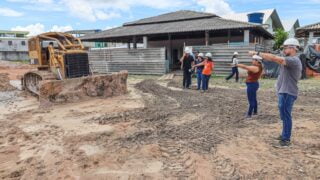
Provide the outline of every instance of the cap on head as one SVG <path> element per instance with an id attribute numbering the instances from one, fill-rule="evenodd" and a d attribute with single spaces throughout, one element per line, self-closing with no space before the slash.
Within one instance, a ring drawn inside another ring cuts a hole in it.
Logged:
<path id="1" fill-rule="evenodd" d="M 210 53 L 206 53 L 205 57 L 212 58 L 212 54 Z"/>
<path id="2" fill-rule="evenodd" d="M 204 54 L 203 53 L 199 53 L 198 56 L 199 57 L 204 57 Z"/>
<path id="3" fill-rule="evenodd" d="M 234 55 L 239 55 L 238 52 L 234 52 Z"/>
<path id="4" fill-rule="evenodd" d="M 283 46 L 289 46 L 290 48 L 290 46 L 298 48 L 300 47 L 300 44 L 298 40 L 294 38 L 290 38 L 288 39 L 284 42 Z"/>

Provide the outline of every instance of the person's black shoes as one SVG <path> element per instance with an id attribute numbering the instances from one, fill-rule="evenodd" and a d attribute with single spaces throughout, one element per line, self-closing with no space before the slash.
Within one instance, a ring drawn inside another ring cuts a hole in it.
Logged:
<path id="1" fill-rule="evenodd" d="M 289 147 L 291 144 L 292 143 L 288 140 L 280 140 L 279 142 L 280 146 L 285 147 Z"/>
<path id="2" fill-rule="evenodd" d="M 285 148 L 290 147 L 291 143 L 289 140 L 280 140 L 279 143 L 280 144 L 272 145 L 276 148 Z"/>

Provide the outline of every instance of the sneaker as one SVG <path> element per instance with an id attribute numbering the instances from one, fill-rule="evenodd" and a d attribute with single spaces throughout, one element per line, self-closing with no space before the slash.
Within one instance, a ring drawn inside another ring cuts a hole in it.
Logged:
<path id="1" fill-rule="evenodd" d="M 247 114 L 245 117 L 247 119 L 253 118 L 252 117 L 252 116 Z"/>
<path id="2" fill-rule="evenodd" d="M 291 143 L 289 140 L 280 140 L 278 144 L 274 144 L 273 147 L 278 148 L 285 148 L 290 147 Z"/>
<path id="3" fill-rule="evenodd" d="M 257 113 L 253 113 L 253 116 L 257 116 L 259 114 Z"/>
<path id="4" fill-rule="evenodd" d="M 288 140 L 280 140 L 280 146 L 285 147 L 289 147 L 291 144 L 292 143 Z"/>

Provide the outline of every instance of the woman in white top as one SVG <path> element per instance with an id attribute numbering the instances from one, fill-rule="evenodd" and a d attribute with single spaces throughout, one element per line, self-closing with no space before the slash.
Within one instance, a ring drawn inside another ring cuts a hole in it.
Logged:
<path id="1" fill-rule="evenodd" d="M 238 63 L 239 63 L 237 58 L 238 56 L 238 52 L 234 52 L 234 54 L 232 58 L 232 65 L 231 63 L 232 68 L 232 72 L 226 79 L 226 81 L 230 80 L 235 74 L 236 76 L 236 82 L 240 81 L 239 80 L 239 75 L 238 66 L 237 68 Z"/>

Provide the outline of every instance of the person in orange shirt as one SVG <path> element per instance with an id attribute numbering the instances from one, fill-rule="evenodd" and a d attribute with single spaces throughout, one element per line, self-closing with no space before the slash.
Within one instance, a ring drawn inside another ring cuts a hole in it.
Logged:
<path id="1" fill-rule="evenodd" d="M 194 67 L 204 66 L 204 68 L 202 72 L 202 92 L 206 92 L 208 90 L 209 82 L 211 76 L 213 71 L 214 65 L 212 58 L 212 54 L 211 53 L 207 53 L 205 56 L 205 58 L 204 62 L 196 65 Z"/>

